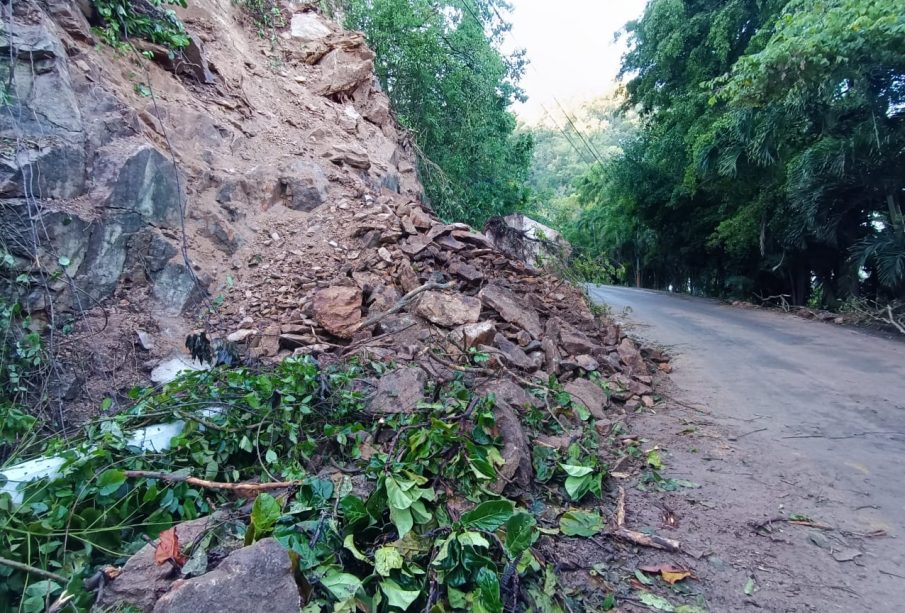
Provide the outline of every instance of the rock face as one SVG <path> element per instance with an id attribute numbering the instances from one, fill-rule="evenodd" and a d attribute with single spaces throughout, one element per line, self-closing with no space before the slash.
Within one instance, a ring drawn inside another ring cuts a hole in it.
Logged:
<path id="1" fill-rule="evenodd" d="M 426 291 L 418 301 L 415 310 L 416 314 L 440 326 L 449 328 L 459 325 L 477 322 L 480 317 L 481 301 L 473 297 L 447 293 L 439 291 Z"/>
<path id="2" fill-rule="evenodd" d="M 229 554 L 216 569 L 199 577 L 189 579 L 177 584 L 158 600 L 153 609 L 153 613 L 198 613 L 202 611 L 215 611 L 227 613 L 246 613 L 265 609 L 271 611 L 297 611 L 300 606 L 300 598 L 289 557 L 285 549 L 274 538 L 266 538 Z"/>
<path id="3" fill-rule="evenodd" d="M 626 337 L 622 341 L 617 348 L 618 353 L 621 360 L 630 369 L 630 374 L 637 375 L 648 375 L 647 368 L 639 350 L 634 342 L 630 338 Z"/>
<path id="4" fill-rule="evenodd" d="M 322 289 L 315 294 L 313 304 L 314 316 L 317 322 L 330 333 L 342 337 L 350 337 L 353 332 L 352 327 L 360 321 L 361 315 L 362 293 L 358 288 L 337 286 Z"/>

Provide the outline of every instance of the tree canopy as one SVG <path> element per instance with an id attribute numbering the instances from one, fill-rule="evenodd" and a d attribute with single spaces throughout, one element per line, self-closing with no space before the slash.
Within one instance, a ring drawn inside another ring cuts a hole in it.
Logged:
<path id="1" fill-rule="evenodd" d="M 577 184 L 582 213 L 576 226 L 593 237 L 586 242 L 624 265 L 639 284 L 713 294 L 787 294 L 798 304 L 817 297 L 829 306 L 852 295 L 901 296 L 905 290 L 905 230 L 901 210 L 905 172 L 905 13 L 896 0 L 650 0 L 641 18 L 625 26 L 630 47 L 622 62 L 628 98 L 625 108 L 641 113 L 641 128 L 619 156 L 596 165 Z"/>
<path id="2" fill-rule="evenodd" d="M 351 0 L 347 2 L 347 25 L 364 31 L 375 54 L 377 75 L 388 94 L 401 124 L 411 131 L 419 150 L 421 176 L 429 201 L 442 217 L 479 225 L 492 215 L 511 212 L 527 201 L 526 183 L 533 144 L 529 135 L 515 134 L 516 120 L 507 107 L 524 95 L 517 85 L 526 64 L 522 52 L 506 56 L 498 48 L 510 26 L 503 17 L 509 6 L 501 0 Z"/>

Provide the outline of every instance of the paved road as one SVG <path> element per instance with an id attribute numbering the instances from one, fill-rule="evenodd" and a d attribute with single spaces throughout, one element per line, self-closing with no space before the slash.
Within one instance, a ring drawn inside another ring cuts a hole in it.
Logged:
<path id="1" fill-rule="evenodd" d="M 742 517 L 755 508 L 814 513 L 823 521 L 859 534 L 884 529 L 890 537 L 835 543 L 829 553 L 849 545 L 864 553 L 846 567 L 813 547 L 799 551 L 796 556 L 819 556 L 804 572 L 830 579 L 824 568 L 859 595 L 851 604 L 842 604 L 850 593 L 828 591 L 834 611 L 859 602 L 864 611 L 905 611 L 905 362 L 905 343 L 898 339 L 765 310 L 737 308 L 714 301 L 647 290 L 592 285 L 590 296 L 609 305 L 617 319 L 627 322 L 636 336 L 666 347 L 675 356 L 673 380 L 683 401 L 705 405 L 716 426 L 725 428 L 734 457 L 715 472 L 737 473 L 750 477 L 750 488 L 738 492 L 738 479 L 712 479 L 712 486 L 724 489 L 729 502 L 725 518 Z M 700 473 L 693 454 L 681 460 L 689 474 Z M 784 610 L 820 610 L 804 603 Z"/>

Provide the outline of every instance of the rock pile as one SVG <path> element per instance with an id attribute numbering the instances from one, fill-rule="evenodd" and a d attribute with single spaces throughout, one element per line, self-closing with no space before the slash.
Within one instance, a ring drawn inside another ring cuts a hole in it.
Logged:
<path id="1" fill-rule="evenodd" d="M 510 393 L 498 395 L 498 420 L 511 416 L 510 438 L 517 442 L 513 467 L 531 474 L 526 435 L 521 431 L 519 411 L 539 402 L 523 388 L 546 387 L 552 374 L 576 404 L 588 412 L 603 432 L 623 411 L 653 406 L 652 373 L 670 368 L 666 358 L 656 350 L 642 349 L 615 324 L 595 316 L 581 291 L 562 280 L 538 271 L 498 251 L 486 236 L 463 224 L 443 224 L 420 205 L 385 192 L 380 196 L 363 195 L 361 207 L 332 206 L 326 213 L 334 216 L 337 231 L 328 256 L 314 248 L 274 253 L 269 259 L 257 258 L 250 267 L 257 273 L 245 275 L 227 301 L 217 325 L 243 346 L 249 358 L 270 361 L 296 355 L 314 355 L 322 364 L 356 355 L 399 366 L 375 384 L 368 410 L 377 413 L 409 412 L 424 396 L 424 385 L 464 375 L 472 384 L 488 389 L 503 382 Z"/>

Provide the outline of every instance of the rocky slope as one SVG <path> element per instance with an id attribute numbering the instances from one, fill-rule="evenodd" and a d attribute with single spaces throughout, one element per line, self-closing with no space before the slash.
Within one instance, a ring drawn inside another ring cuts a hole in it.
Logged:
<path id="1" fill-rule="evenodd" d="M 35 328 L 43 329 L 57 360 L 49 373 L 52 417 L 64 427 L 94 416 L 103 398 L 112 396 L 111 413 L 129 406 L 128 389 L 158 375 L 174 356 L 185 362 L 185 336 L 200 330 L 252 364 L 278 361 L 290 355 L 314 355 L 321 366 L 355 356 L 398 368 L 368 383 L 367 412 L 389 416 L 413 411 L 433 387 L 456 378 L 481 394 L 492 392 L 503 463 L 491 490 L 522 497 L 533 485 L 532 447 L 564 450 L 590 432 L 601 438 L 618 436 L 625 412 L 653 404 L 652 375 L 669 367 L 658 351 L 643 351 L 615 325 L 594 315 L 579 290 L 499 252 L 486 236 L 462 224 L 443 224 L 422 204 L 411 144 L 397 125 L 373 75 L 372 55 L 360 34 L 345 32 L 301 3 L 284 6 L 289 22 L 274 46 L 258 37 L 243 11 L 229 0 L 195 0 L 180 15 L 192 35 L 193 45 L 175 62 L 148 45 L 142 46 L 161 61 L 151 62 L 94 43 L 86 14 L 75 2 L 28 0 L 4 7 L 4 69 L 11 75 L 8 110 L 0 120 L 5 146 L 0 164 L 0 231 L 12 258 L 12 274 L 4 276 L 5 292 L 20 291 Z M 522 427 L 532 411 L 558 425 L 556 436 Z M 600 446 L 599 457 L 623 471 L 632 458 Z M 575 557 L 567 544 L 550 543 L 551 558 Z"/>
<path id="2" fill-rule="evenodd" d="M 388 102 L 372 75 L 372 56 L 359 34 L 345 32 L 297 4 L 276 48 L 256 35 L 244 12 L 230 0 L 192 2 L 181 14 L 195 42 L 181 61 L 159 64 L 97 44 L 77 3 L 53 0 L 44 3 L 22 2 L 4 8 L 5 69 L 11 83 L 8 112 L 0 119 L 4 148 L 0 169 L 1 225 L 4 244 L 15 259 L 7 283 L 20 274 L 29 275 L 23 301 L 36 326 L 74 324 L 74 333 L 54 339 L 61 354 L 56 396 L 95 406 L 104 388 L 124 389 L 141 380 L 151 362 L 179 348 L 204 295 L 216 296 L 260 273 L 254 264 L 277 253 L 306 252 L 309 269 L 336 252 L 328 241 L 341 239 L 338 207 L 357 214 L 367 195 L 389 194 L 400 200 L 416 199 L 420 192 L 410 148 L 391 118 Z M 154 344 L 134 344 L 139 329 Z M 77 351 L 77 368 L 65 355 Z M 214 317 L 206 323 L 216 330 L 220 322 Z M 105 380 L 100 387 L 90 385 L 94 377 Z"/>

